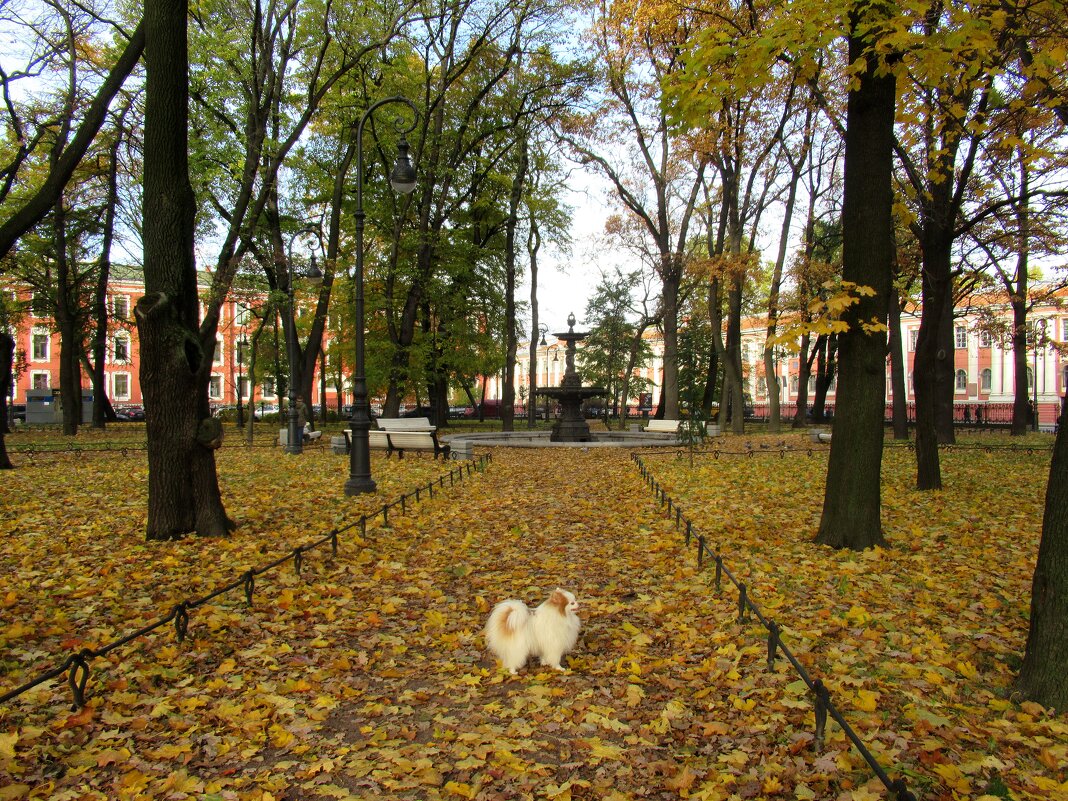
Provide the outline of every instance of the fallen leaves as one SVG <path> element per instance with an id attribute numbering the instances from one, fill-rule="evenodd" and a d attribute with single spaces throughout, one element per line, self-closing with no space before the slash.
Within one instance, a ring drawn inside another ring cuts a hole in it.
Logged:
<path id="1" fill-rule="evenodd" d="M 343 537 L 338 558 L 310 551 L 300 577 L 285 567 L 259 578 L 251 609 L 239 591 L 191 612 L 188 641 L 180 645 L 162 631 L 92 664 L 88 708 L 71 715 L 65 685 L 47 685 L 0 710 L 0 784 L 31 798 L 359 799 L 386 796 L 404 799 L 825 799 L 861 801 L 881 797 L 880 785 L 833 722 L 822 754 L 812 751 L 812 704 L 803 683 L 781 657 L 769 673 L 759 625 L 738 622 L 732 593 L 714 594 L 709 569 L 702 573 L 622 452 L 498 451 L 488 471 L 421 502 L 361 539 Z M 1032 459 L 979 456 L 974 466 L 949 459 L 954 478 L 974 492 L 980 470 L 1019 487 L 1011 505 L 985 495 L 979 516 L 974 495 L 941 492 L 938 509 L 906 488 L 910 465 L 889 455 L 887 470 L 888 551 L 841 555 L 810 545 L 821 463 L 809 456 L 696 464 L 670 457 L 656 461 L 657 476 L 783 626 L 783 640 L 820 676 L 885 767 L 928 799 L 978 797 L 1053 798 L 1064 789 L 1068 728 L 1040 707 L 1011 703 L 1007 663 L 1021 648 L 1041 493 Z M 40 461 L 11 475 L 26 503 L 3 502 L 0 570 L 19 579 L 1 598 L 4 631 L 17 623 L 28 629 L 0 644 L 5 688 L 70 648 L 110 641 L 191 595 L 198 595 L 441 472 L 430 459 L 375 460 L 379 495 L 354 501 L 341 493 L 347 463 L 324 452 L 278 461 L 275 453 L 223 449 L 219 468 L 228 509 L 243 525 L 232 540 L 142 543 L 142 518 L 109 513 L 109 499 L 143 493 L 143 471 L 132 458 Z M 480 631 L 490 607 L 505 596 L 537 603 L 557 584 L 574 590 L 583 604 L 583 634 L 565 675 L 533 665 L 512 678 L 486 653 Z M 998 574 L 979 571 L 1000 553 Z"/>

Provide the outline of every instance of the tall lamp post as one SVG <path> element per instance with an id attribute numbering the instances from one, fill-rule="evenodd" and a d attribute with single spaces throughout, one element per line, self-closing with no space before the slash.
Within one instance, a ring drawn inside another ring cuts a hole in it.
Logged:
<path id="1" fill-rule="evenodd" d="M 350 475 L 344 486 L 346 496 L 375 492 L 376 484 L 371 476 L 369 442 L 370 422 L 365 365 L 364 340 L 364 268 L 363 233 L 365 220 L 362 193 L 364 179 L 363 140 L 364 125 L 377 109 L 387 104 L 396 103 L 406 104 L 414 116 L 411 125 L 399 131 L 401 138 L 395 163 L 389 179 L 394 191 L 407 195 L 414 191 L 416 184 L 416 173 L 408 155 L 409 146 L 405 135 L 415 128 L 420 113 L 413 102 L 402 96 L 393 96 L 374 102 L 364 113 L 357 124 L 356 139 L 357 178 L 356 183 L 355 233 L 356 264 L 354 294 L 355 330 L 355 352 L 353 378 L 353 400 L 351 424 Z"/>
<path id="2" fill-rule="evenodd" d="M 539 323 L 537 328 L 540 335 L 540 342 L 536 341 L 532 344 L 531 351 L 531 361 L 529 367 L 529 389 L 528 428 L 535 428 L 536 414 L 535 404 L 537 385 L 537 377 L 538 347 L 547 348 L 547 343 L 544 335 L 548 332 L 548 326 Z M 545 354 L 548 359 L 548 352 L 546 349 Z"/>
<path id="3" fill-rule="evenodd" d="M 297 409 L 296 365 L 299 358 L 299 348 L 297 340 L 295 299 L 294 294 L 294 286 L 297 273 L 292 256 L 293 239 L 289 246 L 289 268 L 288 285 L 289 307 L 289 324 L 291 328 L 289 339 L 289 380 L 288 403 L 289 401 L 286 453 L 298 455 L 303 453 L 303 433 Z M 312 252 L 309 267 L 303 276 L 315 280 L 322 279 L 322 274 L 317 265 L 315 253 Z"/>
<path id="4" fill-rule="evenodd" d="M 1038 382 L 1038 360 L 1040 348 L 1044 347 L 1047 324 L 1047 320 L 1043 318 L 1035 321 L 1034 334 L 1034 364 L 1032 382 L 1033 380 L 1033 408 L 1032 431 L 1039 431 Z"/>
<path id="5" fill-rule="evenodd" d="M 237 342 L 237 353 L 238 377 L 236 394 L 237 400 L 236 424 L 239 430 L 244 427 L 243 390 L 243 366 L 245 351 L 247 347 L 247 340 L 243 334 Z"/>

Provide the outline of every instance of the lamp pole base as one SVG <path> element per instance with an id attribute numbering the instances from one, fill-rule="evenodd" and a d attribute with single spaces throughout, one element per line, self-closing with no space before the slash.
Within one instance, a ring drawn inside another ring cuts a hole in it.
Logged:
<path id="1" fill-rule="evenodd" d="M 346 495 L 350 496 L 362 494 L 374 493 L 377 489 L 376 481 L 369 477 L 350 477 L 346 482 L 344 486 L 344 491 Z"/>

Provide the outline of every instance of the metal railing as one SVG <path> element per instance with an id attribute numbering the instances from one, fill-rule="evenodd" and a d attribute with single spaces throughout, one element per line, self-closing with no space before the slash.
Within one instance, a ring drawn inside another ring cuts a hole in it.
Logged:
<path id="1" fill-rule="evenodd" d="M 401 514 L 406 513 L 409 499 L 419 502 L 424 493 L 428 499 L 433 498 L 435 487 L 444 488 L 447 480 L 451 486 L 476 472 L 481 472 L 492 458 L 490 454 L 484 454 L 477 459 L 468 461 L 433 480 L 412 490 L 370 514 L 366 514 L 349 524 L 336 528 L 268 563 L 245 571 L 239 577 L 203 596 L 175 604 L 168 613 L 146 625 L 98 648 L 84 648 L 70 655 L 53 669 L 45 671 L 23 684 L 0 695 L 0 705 L 66 673 L 75 711 L 86 703 L 86 688 L 90 675 L 90 660 L 105 656 L 139 638 L 172 624 L 179 644 L 185 640 L 190 620 L 190 612 L 229 592 L 242 588 L 247 606 L 251 606 L 256 578 L 292 560 L 295 572 L 300 575 L 304 554 L 329 543 L 332 557 L 338 554 L 339 534 L 358 528 L 361 536 L 366 534 L 368 521 L 381 515 L 383 528 L 389 528 L 389 512 L 399 507 Z"/>
<path id="2" fill-rule="evenodd" d="M 829 690 L 820 678 L 813 678 L 782 639 L 780 627 L 775 620 L 765 615 L 750 595 L 746 584 L 738 579 L 728 568 L 721 554 L 709 546 L 704 536 L 695 534 L 692 523 L 683 514 L 681 509 L 667 494 L 637 454 L 633 458 L 643 479 L 653 491 L 654 497 L 660 506 L 666 506 L 667 516 L 673 518 L 676 531 L 682 530 L 687 548 L 696 543 L 698 571 L 704 568 L 706 557 L 711 557 L 715 564 L 715 590 L 720 593 L 724 575 L 738 589 L 738 622 L 744 622 L 751 611 L 768 631 L 767 646 L 767 669 L 773 670 L 777 655 L 782 653 L 814 696 L 815 727 L 814 742 L 817 750 L 823 750 L 828 716 L 834 719 L 871 769 L 896 801 L 917 801 L 903 778 L 892 779 L 857 734 L 834 703 Z"/>

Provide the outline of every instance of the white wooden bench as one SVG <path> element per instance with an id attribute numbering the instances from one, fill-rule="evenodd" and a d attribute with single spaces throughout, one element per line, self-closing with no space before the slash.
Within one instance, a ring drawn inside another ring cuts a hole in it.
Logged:
<path id="1" fill-rule="evenodd" d="M 404 450 L 416 450 L 433 452 L 435 460 L 440 453 L 444 458 L 448 458 L 450 451 L 450 445 L 439 443 L 436 437 L 435 429 L 432 425 L 428 430 L 402 430 L 370 429 L 368 433 L 369 447 L 373 449 L 383 449 L 387 451 L 387 457 L 396 452 L 399 458 L 403 458 Z M 351 450 L 351 429 L 344 429 L 344 433 L 346 449 Z"/>
<path id="2" fill-rule="evenodd" d="M 678 429 L 681 421 L 677 419 L 664 419 L 664 420 L 650 419 L 643 431 L 650 433 L 670 433 L 674 434 L 678 433 Z"/>
<path id="3" fill-rule="evenodd" d="M 405 431 L 432 432 L 436 430 L 435 426 L 431 425 L 429 418 L 425 417 L 416 417 L 412 418 L 378 418 L 376 421 L 379 429 L 389 431 Z"/>

